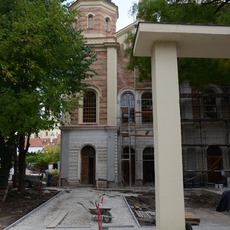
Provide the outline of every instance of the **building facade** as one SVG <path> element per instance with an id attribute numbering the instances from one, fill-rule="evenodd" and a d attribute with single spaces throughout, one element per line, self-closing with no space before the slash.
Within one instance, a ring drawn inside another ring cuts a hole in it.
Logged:
<path id="1" fill-rule="evenodd" d="M 116 23 L 118 16 L 118 7 L 110 0 L 78 0 L 70 7 L 81 12 L 75 19 L 74 28 L 82 29 L 88 44 L 92 45 L 97 55 L 97 60 L 92 66 L 99 75 L 87 80 L 91 85 L 88 89 L 82 101 L 78 103 L 83 105 L 70 115 L 66 114 L 63 119 L 65 125 L 61 127 L 61 174 L 62 184 L 76 185 L 83 184 L 94 184 L 97 178 L 100 186 L 129 185 L 154 185 L 154 170 L 153 119 L 151 82 L 138 82 L 138 72 L 125 70 L 129 59 L 124 57 L 124 51 L 126 47 L 125 40 L 127 33 L 134 30 L 134 25 L 129 25 L 116 33 Z M 192 90 L 186 81 L 181 87 L 181 110 L 183 153 L 184 176 L 185 184 L 189 186 L 198 186 L 209 183 L 222 183 L 227 178 L 230 161 L 229 155 L 230 103 L 229 95 L 230 87 L 218 87 L 210 85 L 203 95 Z"/>

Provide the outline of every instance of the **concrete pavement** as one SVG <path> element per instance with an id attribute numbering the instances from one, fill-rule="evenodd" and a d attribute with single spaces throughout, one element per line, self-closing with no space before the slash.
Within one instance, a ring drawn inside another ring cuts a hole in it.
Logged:
<path id="1" fill-rule="evenodd" d="M 64 190 L 55 197 L 10 226 L 5 230 L 42 230 L 51 228 L 60 230 L 69 229 L 89 229 L 94 230 L 98 229 L 98 225 L 97 218 L 94 219 L 92 215 L 80 205 L 77 203 L 79 202 L 86 206 L 87 208 L 91 206 L 90 201 L 94 202 L 98 197 L 98 195 L 105 194 L 103 202 L 103 205 L 111 208 L 111 213 L 113 217 L 112 222 L 107 224 L 103 223 L 103 229 L 108 230 L 138 230 L 152 230 L 157 228 L 155 227 L 141 227 L 129 209 L 123 197 L 124 193 L 126 196 L 130 193 L 119 191 L 101 191 L 99 192 L 92 188 L 76 188 L 78 189 Z M 229 230 L 230 226 L 226 226 L 225 223 L 216 225 L 208 223 L 208 224 L 197 226 L 193 226 L 193 230 Z M 136 194 L 129 194 L 133 196 Z"/>

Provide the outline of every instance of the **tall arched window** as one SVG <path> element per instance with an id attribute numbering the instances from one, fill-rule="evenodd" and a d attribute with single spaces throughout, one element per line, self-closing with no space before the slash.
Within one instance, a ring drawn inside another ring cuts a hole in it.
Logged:
<path id="1" fill-rule="evenodd" d="M 90 91 L 89 92 L 88 91 L 84 97 L 83 106 L 83 122 L 96 122 L 96 94 L 94 92 Z"/>
<path id="2" fill-rule="evenodd" d="M 153 122 L 152 109 L 152 93 L 147 92 L 149 93 L 144 93 L 142 96 L 142 123 L 151 123 Z"/>
<path id="3" fill-rule="evenodd" d="M 109 32 L 108 31 L 110 30 L 109 25 L 110 27 L 110 19 L 107 17 L 105 20 L 105 31 Z"/>
<path id="4" fill-rule="evenodd" d="M 88 28 L 93 28 L 93 15 L 90 14 L 88 17 Z"/>
<path id="5" fill-rule="evenodd" d="M 214 94 L 215 92 L 214 91 L 210 89 L 206 89 L 204 92 L 205 96 L 203 97 L 204 107 L 204 117 L 207 118 L 217 118 L 217 111 L 216 96 Z"/>
<path id="6" fill-rule="evenodd" d="M 134 95 L 130 92 L 126 92 L 122 95 L 121 100 L 121 104 L 122 118 L 122 122 L 125 123 L 131 122 L 135 122 L 135 104 Z"/>

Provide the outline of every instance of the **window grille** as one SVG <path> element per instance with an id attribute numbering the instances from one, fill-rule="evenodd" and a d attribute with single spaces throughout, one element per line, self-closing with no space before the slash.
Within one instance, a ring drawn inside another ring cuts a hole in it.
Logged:
<path id="1" fill-rule="evenodd" d="M 96 122 L 96 94 L 93 92 L 87 92 L 84 98 L 83 111 L 83 122 Z"/>

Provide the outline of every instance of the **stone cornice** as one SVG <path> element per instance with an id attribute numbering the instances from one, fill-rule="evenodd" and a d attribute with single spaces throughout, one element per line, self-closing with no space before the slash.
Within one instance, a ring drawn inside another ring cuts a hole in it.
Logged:
<path id="1" fill-rule="evenodd" d="M 63 130 L 72 130 L 76 131 L 76 127 L 77 129 L 78 130 L 113 130 L 113 129 L 115 130 L 119 127 L 115 126 L 108 126 L 92 125 L 89 126 L 85 125 L 71 125 L 67 126 L 61 126 L 60 129 Z"/>
<path id="2" fill-rule="evenodd" d="M 95 47 L 101 47 L 99 48 L 105 47 L 103 48 L 108 47 L 117 47 L 119 45 L 116 38 L 114 37 L 87 37 L 86 40 L 86 44 L 91 45 Z"/>

